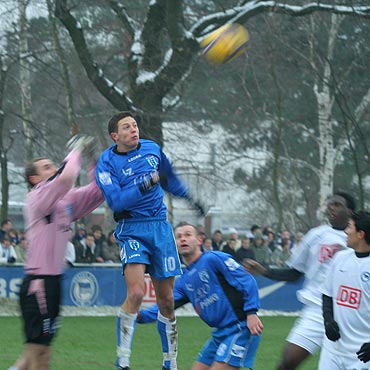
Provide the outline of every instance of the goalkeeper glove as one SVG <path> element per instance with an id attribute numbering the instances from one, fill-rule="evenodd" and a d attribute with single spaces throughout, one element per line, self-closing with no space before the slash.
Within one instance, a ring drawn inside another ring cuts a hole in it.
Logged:
<path id="1" fill-rule="evenodd" d="M 358 352 L 355 353 L 358 355 L 359 360 L 365 363 L 369 361 L 370 359 L 370 342 L 368 342 L 363 344 Z"/>
<path id="2" fill-rule="evenodd" d="M 141 175 L 138 186 L 141 193 L 141 194 L 145 194 L 151 190 L 155 185 L 157 185 L 160 180 L 159 176 L 158 171 L 155 170 L 148 174 L 144 174 L 142 177 Z"/>
<path id="3" fill-rule="evenodd" d="M 79 150 L 90 158 L 94 158 L 95 146 L 95 140 L 93 137 L 86 135 L 77 135 L 79 134 L 75 135 L 67 142 L 66 147 L 67 151 Z"/>
<path id="4" fill-rule="evenodd" d="M 340 337 L 340 332 L 339 327 L 336 321 L 335 320 L 331 320 L 329 321 L 325 321 L 325 333 L 328 339 L 332 341 L 337 341 Z"/>

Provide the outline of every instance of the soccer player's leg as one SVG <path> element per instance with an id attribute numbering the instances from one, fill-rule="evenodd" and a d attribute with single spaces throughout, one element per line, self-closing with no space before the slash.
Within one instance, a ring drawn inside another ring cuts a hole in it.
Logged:
<path id="1" fill-rule="evenodd" d="M 300 317 L 296 322 L 289 334 L 287 339 L 287 343 L 284 349 L 282 358 L 277 368 L 279 370 L 295 370 L 312 354 L 316 353 L 320 349 L 324 335 L 324 327 L 322 314 L 320 305 L 313 304 L 311 305 L 306 305 L 302 311 Z"/>
<path id="2" fill-rule="evenodd" d="M 164 280 L 159 280 L 152 278 L 153 284 L 156 294 L 157 301 L 159 309 L 157 321 L 157 329 L 161 339 L 163 355 L 163 370 L 177 370 L 178 337 L 177 326 L 174 311 L 173 290 L 174 278 L 168 278 Z"/>
<path id="3" fill-rule="evenodd" d="M 135 264 L 126 264 L 124 270 L 125 277 L 127 288 L 127 295 L 124 302 L 118 311 L 117 318 L 117 365 L 118 369 L 128 369 L 130 364 L 130 359 L 132 344 L 136 323 L 137 313 L 143 300 L 144 292 L 144 284 L 145 265 L 143 264 L 133 263 Z"/>

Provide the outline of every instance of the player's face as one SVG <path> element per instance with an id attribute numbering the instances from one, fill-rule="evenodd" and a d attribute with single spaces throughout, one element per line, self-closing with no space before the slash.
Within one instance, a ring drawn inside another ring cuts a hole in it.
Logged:
<path id="1" fill-rule="evenodd" d="M 126 152 L 134 149 L 137 147 L 139 140 L 139 129 L 136 121 L 132 116 L 128 116 L 121 119 L 118 123 L 118 129 L 117 133 L 112 133 L 112 138 L 116 143 L 119 151 Z"/>
<path id="2" fill-rule="evenodd" d="M 358 245 L 360 240 L 359 237 L 359 232 L 356 230 L 355 225 L 353 220 L 349 220 L 348 224 L 345 230 L 345 232 L 347 235 L 347 245 L 351 248 L 355 249 L 356 251 L 356 246 Z"/>
<path id="3" fill-rule="evenodd" d="M 327 206 L 327 212 L 328 218 L 330 223 L 334 228 L 344 230 L 348 224 L 349 216 L 349 211 L 346 204 L 346 200 L 340 196 L 334 196 L 329 199 Z"/>
<path id="4" fill-rule="evenodd" d="M 37 175 L 32 177 L 36 178 L 35 179 L 34 183 L 36 184 L 42 181 L 46 180 L 55 175 L 57 171 L 57 167 L 55 165 L 51 160 L 47 159 L 42 159 L 36 162 L 35 163 L 35 164 Z"/>
<path id="5" fill-rule="evenodd" d="M 195 254 L 200 251 L 199 245 L 199 241 L 197 235 L 197 233 L 194 227 L 190 225 L 179 226 L 175 231 L 175 235 L 177 248 L 180 255 L 185 257 L 189 257 Z"/>

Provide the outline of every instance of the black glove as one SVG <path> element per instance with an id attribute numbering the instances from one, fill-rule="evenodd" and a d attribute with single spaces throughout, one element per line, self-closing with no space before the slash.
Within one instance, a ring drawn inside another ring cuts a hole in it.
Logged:
<path id="1" fill-rule="evenodd" d="M 365 363 L 369 361 L 370 359 L 370 342 L 366 343 L 364 343 L 361 347 L 359 351 L 355 353 L 358 355 L 359 360 Z"/>
<path id="2" fill-rule="evenodd" d="M 192 202 L 192 206 L 195 208 L 196 212 L 199 217 L 203 217 L 207 214 L 206 213 L 204 209 L 204 207 L 201 203 L 196 201 L 197 202 Z"/>
<path id="3" fill-rule="evenodd" d="M 15 263 L 16 261 L 15 257 L 12 256 L 8 258 L 7 262 L 10 263 Z"/>
<path id="4" fill-rule="evenodd" d="M 325 333 L 328 339 L 332 341 L 337 341 L 340 337 L 340 332 L 339 327 L 336 321 L 335 320 L 331 320 L 329 321 L 325 321 Z"/>
<path id="5" fill-rule="evenodd" d="M 158 171 L 155 170 L 151 172 L 152 173 L 142 175 L 139 179 L 139 184 L 138 184 L 140 192 L 143 194 L 145 194 L 151 190 L 160 181 Z"/>

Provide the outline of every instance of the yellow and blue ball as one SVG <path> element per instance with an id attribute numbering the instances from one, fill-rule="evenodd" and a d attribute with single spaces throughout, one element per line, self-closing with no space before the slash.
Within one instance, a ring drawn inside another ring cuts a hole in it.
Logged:
<path id="1" fill-rule="evenodd" d="M 241 55 L 245 52 L 249 38 L 249 34 L 246 28 L 239 24 L 235 23 L 231 24 L 227 24 L 217 29 L 205 37 L 200 43 L 202 49 L 202 53 L 208 61 L 218 64 L 222 64 Z"/>

